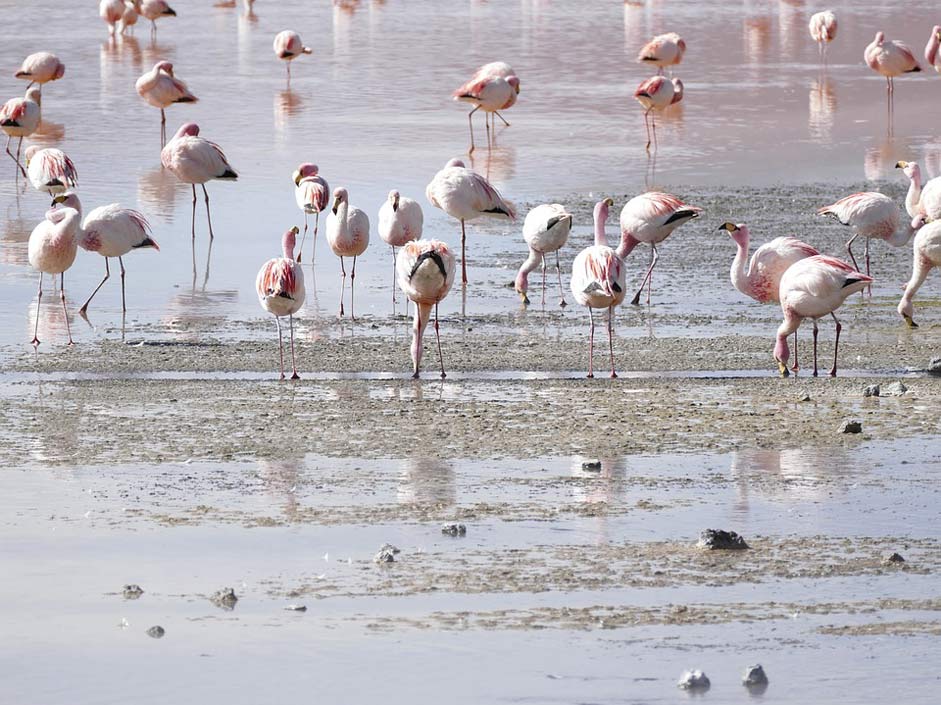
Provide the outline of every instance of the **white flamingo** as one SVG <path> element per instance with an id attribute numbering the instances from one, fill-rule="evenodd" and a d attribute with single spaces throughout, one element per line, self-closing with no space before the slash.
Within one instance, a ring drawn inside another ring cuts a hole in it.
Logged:
<path id="1" fill-rule="evenodd" d="M 408 242 L 421 238 L 423 227 L 423 212 L 419 203 L 412 199 L 401 196 L 398 190 L 392 190 L 379 210 L 377 231 L 381 239 L 391 247 L 393 259 L 393 274 L 395 279 L 396 247 L 404 246 Z M 393 306 L 396 302 L 394 281 L 393 283 Z"/>
<path id="2" fill-rule="evenodd" d="M 315 222 L 313 238 L 313 249 L 311 261 L 315 260 L 316 242 L 319 226 L 319 216 L 328 206 L 331 192 L 327 181 L 319 175 L 319 169 L 316 164 L 305 163 L 300 165 L 293 175 L 295 186 L 295 196 L 297 204 L 304 214 L 304 230 L 296 261 L 300 263 L 302 259 L 302 253 L 308 229 L 308 214 L 315 214 Z"/>
<path id="3" fill-rule="evenodd" d="M 913 299 L 918 290 L 924 282 L 932 269 L 941 268 L 941 221 L 934 221 L 918 230 L 913 243 L 913 269 L 911 277 L 905 288 L 902 298 L 897 308 L 899 314 L 912 329 L 918 327 L 913 318 L 914 312 Z"/>
<path id="4" fill-rule="evenodd" d="M 542 264 L 542 304 L 545 305 L 546 285 L 546 255 L 554 252 L 556 256 L 556 267 L 559 280 L 560 294 L 560 306 L 565 307 L 559 257 L 559 250 L 567 243 L 574 217 L 560 204 L 541 204 L 528 212 L 523 225 L 523 236 L 529 248 L 529 256 L 520 267 L 515 282 L 515 289 L 526 306 L 530 303 L 528 296 L 528 275 Z"/>
<path id="5" fill-rule="evenodd" d="M 356 258 L 365 252 L 369 243 L 369 218 L 363 211 L 349 205 L 349 197 L 347 189 L 340 187 L 333 190 L 334 203 L 326 223 L 326 238 L 333 252 L 340 258 L 341 268 L 341 292 L 339 310 L 339 318 L 344 316 L 344 298 L 346 274 L 343 257 L 352 257 L 350 313 L 351 320 L 355 320 L 354 302 Z"/>
<path id="6" fill-rule="evenodd" d="M 814 13 L 810 19 L 808 25 L 809 32 L 813 40 L 818 43 L 818 51 L 821 57 L 826 61 L 827 50 L 829 43 L 833 41 L 836 37 L 838 26 L 837 18 L 832 11 L 828 10 Z"/>
<path id="7" fill-rule="evenodd" d="M 279 340 L 280 378 L 285 380 L 282 330 L 280 318 L 284 316 L 289 316 L 292 365 L 293 373 L 291 379 L 299 379 L 295 353 L 293 325 L 293 315 L 303 306 L 305 299 L 304 275 L 301 267 L 294 259 L 294 250 L 298 228 L 294 226 L 283 235 L 283 256 L 269 260 L 260 269 L 256 278 L 256 289 L 261 306 L 276 318 Z"/>
<path id="8" fill-rule="evenodd" d="M 30 55 L 25 58 L 20 68 L 14 75 L 17 79 L 29 80 L 28 88 L 36 83 L 41 86 L 46 83 L 61 79 L 65 72 L 65 66 L 54 53 L 46 52 L 39 52 Z"/>
<path id="9" fill-rule="evenodd" d="M 907 213 L 913 220 L 913 228 L 915 219 L 922 215 L 925 222 L 930 222 L 941 219 L 941 177 L 936 177 L 927 181 L 923 186 L 920 165 L 916 162 L 898 161 L 895 168 L 901 168 L 903 172 L 910 180 L 910 185 L 906 195 L 905 205 Z"/>
<path id="10" fill-rule="evenodd" d="M 28 177 L 34 188 L 39 191 L 44 191 L 51 195 L 59 194 L 76 187 L 78 178 L 77 171 L 71 159 L 61 150 L 54 148 L 42 148 L 36 145 L 30 145 L 24 153 Z"/>
<path id="11" fill-rule="evenodd" d="M 140 76 L 136 82 L 135 87 L 139 96 L 152 106 L 160 109 L 161 115 L 161 146 L 166 143 L 166 118 L 165 109 L 171 105 L 179 103 L 193 103 L 198 102 L 198 98 L 191 92 L 183 81 L 175 77 L 172 63 L 165 61 L 160 61 L 149 71 Z"/>
<path id="12" fill-rule="evenodd" d="M 15 162 L 23 177 L 27 177 L 26 171 L 19 159 L 23 138 L 32 135 L 38 128 L 41 118 L 41 94 L 38 86 L 32 86 L 27 89 L 25 97 L 9 99 L 0 109 L 0 128 L 8 137 L 6 145 L 6 152 Z M 19 138 L 16 156 L 10 150 L 10 142 L 15 137 Z"/>
<path id="13" fill-rule="evenodd" d="M 71 208 L 57 208 L 48 211 L 44 219 L 31 232 L 28 244 L 28 258 L 31 265 L 40 273 L 34 334 L 32 344 L 37 347 L 40 343 L 38 336 L 39 320 L 41 308 L 43 274 L 60 275 L 60 297 L 65 317 L 69 346 L 73 345 L 65 300 L 64 281 L 64 272 L 70 268 L 76 257 L 78 236 L 81 228 L 79 212 Z"/>
<path id="14" fill-rule="evenodd" d="M 287 77 L 289 82 L 291 75 L 291 62 L 295 59 L 305 54 L 311 54 L 313 50 L 303 44 L 300 36 L 295 32 L 288 30 L 284 30 L 277 34 L 273 42 L 273 50 L 276 56 L 285 62 L 287 69 Z"/>

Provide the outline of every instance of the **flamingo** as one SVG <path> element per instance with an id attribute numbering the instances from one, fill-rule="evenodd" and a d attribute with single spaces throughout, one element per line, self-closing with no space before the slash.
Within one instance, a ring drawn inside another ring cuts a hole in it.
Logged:
<path id="1" fill-rule="evenodd" d="M 354 304 L 355 270 L 356 258 L 364 253 L 369 243 L 369 218 L 362 210 L 350 206 L 347 188 L 340 187 L 333 190 L 334 202 L 326 223 L 326 238 L 333 252 L 340 258 L 341 268 L 341 293 L 338 317 L 342 318 L 344 314 L 344 294 L 346 274 L 343 257 L 352 257 L 350 318 L 355 321 Z"/>
<path id="2" fill-rule="evenodd" d="M 613 199 L 607 198 L 595 205 L 594 212 L 595 244 L 584 249 L 576 257 L 573 263 L 570 285 L 573 296 L 578 303 L 587 307 L 590 320 L 588 377 L 593 379 L 593 352 L 594 322 L 592 308 L 608 308 L 608 318 L 607 322 L 611 368 L 610 378 L 616 378 L 613 348 L 613 309 L 622 303 L 625 297 L 625 268 L 622 260 L 615 250 L 606 245 L 605 225 Z"/>
<path id="3" fill-rule="evenodd" d="M 30 145 L 24 152 L 29 181 L 37 191 L 45 191 L 51 195 L 62 193 L 77 186 L 77 171 L 71 159 L 61 150 L 54 148 L 42 148 L 36 145 Z"/>
<path id="4" fill-rule="evenodd" d="M 515 282 L 515 289 L 520 296 L 523 304 L 529 305 L 530 301 L 527 295 L 529 274 L 542 264 L 542 304 L 545 305 L 546 281 L 546 255 L 555 251 L 556 257 L 556 265 L 560 289 L 560 306 L 567 306 L 564 299 L 560 265 L 558 252 L 567 242 L 574 218 L 561 204 L 544 204 L 536 207 L 528 212 L 523 225 L 523 236 L 529 248 L 529 256 L 520 267 Z"/>
<path id="5" fill-rule="evenodd" d="M 175 175 L 181 182 L 191 184 L 193 193 L 192 210 L 192 226 L 191 231 L 193 242 L 195 241 L 196 184 L 200 184 L 204 194 L 209 228 L 210 242 L 214 237 L 211 221 L 210 202 L 205 183 L 213 179 L 237 181 L 238 175 L 230 165 L 220 147 L 216 144 L 199 136 L 200 128 L 194 123 L 183 124 L 161 152 L 161 164 Z"/>
<path id="6" fill-rule="evenodd" d="M 122 16 L 120 34 L 125 35 L 129 27 L 133 27 L 137 23 L 141 10 L 140 4 L 142 0 L 124 0 L 125 9 Z"/>
<path id="7" fill-rule="evenodd" d="M 915 236 L 913 244 L 913 269 L 911 278 L 907 284 L 897 308 L 899 314 L 912 329 L 919 326 L 913 321 L 913 298 L 933 268 L 941 268 L 941 221 L 934 221 L 920 228 Z"/>
<path id="8" fill-rule="evenodd" d="M 6 152 L 16 163 L 19 170 L 25 179 L 27 174 L 19 159 L 23 138 L 34 133 L 38 127 L 41 119 L 41 93 L 38 86 L 31 86 L 27 90 L 24 98 L 13 98 L 7 101 L 0 110 L 0 127 L 7 136 Z M 10 150 L 10 143 L 13 137 L 19 138 L 16 156 Z"/>
<path id="9" fill-rule="evenodd" d="M 109 32 L 111 36 L 115 35 L 118 23 L 122 20 L 125 8 L 124 0 L 100 0 L 99 5 L 99 16 L 108 24 Z"/>
<path id="10" fill-rule="evenodd" d="M 886 77 L 887 83 L 887 98 L 891 107 L 894 90 L 894 77 L 899 76 L 905 73 L 919 72 L 921 69 L 910 48 L 905 44 L 897 40 L 885 41 L 884 32 L 880 31 L 875 35 L 875 39 L 866 48 L 864 54 L 864 60 L 871 69 Z"/>
<path id="11" fill-rule="evenodd" d="M 418 379 L 423 348 L 423 338 L 433 306 L 435 313 L 434 327 L 436 336 L 442 379 L 446 377 L 441 349 L 438 316 L 438 304 L 448 294 L 454 281 L 456 268 L 454 255 L 446 244 L 437 240 L 415 240 L 404 243 L 396 258 L 396 271 L 399 286 L 408 298 L 415 303 L 411 356 L 413 361 L 413 378 Z"/>
<path id="12" fill-rule="evenodd" d="M 774 353 L 782 378 L 789 375 L 787 364 L 789 356 L 787 337 L 797 330 L 804 318 L 813 318 L 814 364 L 813 376 L 818 376 L 817 355 L 818 319 L 828 314 L 832 316 L 836 325 L 836 339 L 834 349 L 833 365 L 829 376 L 836 376 L 839 339 L 842 327 L 834 312 L 851 294 L 860 293 L 872 282 L 872 278 L 861 273 L 848 264 L 838 259 L 823 255 L 816 255 L 796 262 L 782 275 L 779 294 L 784 320 L 778 329 Z"/>
<path id="13" fill-rule="evenodd" d="M 650 115 L 652 110 L 661 111 L 670 105 L 680 102 L 683 97 L 683 85 L 679 78 L 668 79 L 659 75 L 650 78 L 642 82 L 635 91 L 634 97 L 645 109 L 644 116 L 647 139 L 646 149 L 649 153 L 651 142 L 651 131 L 653 135 L 652 139 L 656 149 L 656 136 L 655 115 Z"/>
<path id="14" fill-rule="evenodd" d="M 475 150 L 472 119 L 473 114 L 481 108 L 485 111 L 485 123 L 487 130 L 489 145 L 490 127 L 489 113 L 495 113 L 509 127 L 509 123 L 497 112 L 514 106 L 520 91 L 520 81 L 509 65 L 502 62 L 494 62 L 479 68 L 471 79 L 451 93 L 454 100 L 467 102 L 475 106 L 468 115 L 468 119 L 471 142 L 470 154 Z"/>
<path id="15" fill-rule="evenodd" d="M 480 79 L 488 76 L 495 77 L 500 77 L 507 79 L 512 76 L 517 76 L 516 72 L 507 62 L 497 61 L 483 65 L 476 70 L 473 79 Z M 516 103 L 518 95 L 518 90 L 512 95 L 510 100 L 505 107 L 507 108 L 511 107 Z M 505 126 L 511 126 L 498 110 L 493 113 L 502 120 Z"/>
<path id="16" fill-rule="evenodd" d="M 941 61 L 939 61 L 939 47 L 941 47 L 941 25 L 935 25 L 932 29 L 931 34 L 925 48 L 924 54 L 926 61 L 936 72 L 941 73 Z"/>
<path id="17" fill-rule="evenodd" d="M 288 81 L 290 81 L 291 71 L 290 72 L 291 61 L 304 54 L 311 54 L 313 50 L 310 47 L 304 46 L 300 36 L 295 32 L 288 30 L 280 32 L 274 37 L 273 48 L 275 55 L 286 63 Z"/>
<path id="18" fill-rule="evenodd" d="M 316 251 L 316 242 L 319 226 L 319 214 L 326 209 L 329 202 L 330 189 L 328 183 L 319 174 L 319 170 L 317 164 L 305 163 L 300 165 L 294 173 L 295 195 L 298 206 L 304 213 L 304 231 L 301 244 L 298 251 L 297 262 L 301 262 L 303 247 L 308 229 L 307 216 L 313 212 L 315 219 L 312 259 L 313 262 Z"/>
<path id="19" fill-rule="evenodd" d="M 401 196 L 398 190 L 392 190 L 379 210 L 378 223 L 378 232 L 381 239 L 387 244 L 391 246 L 393 259 L 393 273 L 395 278 L 396 247 L 404 246 L 408 242 L 421 238 L 423 226 L 423 212 L 419 203 L 412 199 Z M 395 305 L 395 286 L 393 281 L 393 305 Z"/>
<path id="20" fill-rule="evenodd" d="M 682 61 L 686 48 L 686 43 L 677 33 L 671 32 L 656 36 L 643 46 L 637 57 L 638 63 L 652 64 L 658 66 L 658 75 L 662 75 L 664 67 L 678 65 Z"/>
<path id="21" fill-rule="evenodd" d="M 906 197 L 905 204 L 907 213 L 914 219 L 924 215 L 924 222 L 931 222 L 941 218 L 941 177 L 936 177 L 930 180 L 922 186 L 922 180 L 920 168 L 917 162 L 898 161 L 895 167 L 903 169 L 903 173 L 910 179 L 910 185 Z"/>
<path id="22" fill-rule="evenodd" d="M 282 240 L 283 248 L 283 257 L 271 259 L 265 263 L 259 271 L 256 280 L 256 288 L 261 306 L 276 317 L 279 338 L 280 378 L 285 380 L 282 331 L 280 317 L 289 316 L 292 365 L 293 373 L 291 379 L 299 379 L 296 362 L 293 327 L 293 315 L 303 306 L 305 299 L 304 275 L 301 267 L 294 259 L 294 250 L 298 228 L 295 226 L 285 232 Z"/>
<path id="23" fill-rule="evenodd" d="M 820 56 L 826 60 L 827 48 L 830 42 L 834 40 L 836 36 L 838 27 L 837 19 L 834 13 L 829 10 L 814 13 L 810 18 L 808 27 L 812 39 L 818 43 L 818 49 Z"/>
<path id="24" fill-rule="evenodd" d="M 28 258 L 31 265 L 40 273 L 34 337 L 31 343 L 35 346 L 39 346 L 38 332 L 42 293 L 42 279 L 44 273 L 60 276 L 60 297 L 65 316 L 69 346 L 73 345 L 65 300 L 64 283 L 64 272 L 70 268 L 76 257 L 78 236 L 80 232 L 80 214 L 73 208 L 58 208 L 47 211 L 45 218 L 34 228 L 29 237 L 28 248 Z"/>
<path id="25" fill-rule="evenodd" d="M 858 236 L 866 238 L 865 260 L 866 264 L 866 274 L 870 275 L 870 240 L 874 238 L 884 240 L 894 247 L 899 247 L 908 242 L 913 232 L 913 226 L 907 222 L 900 223 L 898 206 L 888 197 L 878 192 L 860 192 L 843 198 L 832 204 L 818 209 L 817 215 L 833 217 L 843 225 L 853 227 L 854 234 L 846 244 L 846 249 L 855 267 L 859 269 L 850 246 Z"/>
<path id="26" fill-rule="evenodd" d="M 20 68 L 13 76 L 19 79 L 28 79 L 30 82 L 27 87 L 37 84 L 41 85 L 63 78 L 65 71 L 65 66 L 56 55 L 48 52 L 39 52 L 30 55 L 25 58 Z"/>
<path id="27" fill-rule="evenodd" d="M 618 250 L 619 257 L 625 259 L 640 242 L 651 244 L 650 265 L 638 291 L 631 301 L 632 305 L 637 305 L 645 285 L 647 285 L 647 296 L 646 303 L 650 305 L 650 296 L 652 285 L 652 272 L 659 258 L 657 244 L 663 241 L 677 228 L 700 215 L 704 209 L 683 202 L 674 195 L 658 192 L 647 192 L 631 199 L 622 209 L 620 215 L 620 226 L 622 233 L 622 240 Z"/>
<path id="28" fill-rule="evenodd" d="M 79 312 L 87 321 L 87 310 L 90 302 L 110 277 L 109 258 L 118 257 L 120 269 L 122 302 L 122 313 L 126 313 L 125 279 L 126 271 L 123 262 L 123 256 L 136 249 L 152 248 L 159 251 L 159 246 L 150 236 L 150 226 L 145 217 L 137 211 L 125 208 L 116 203 L 95 208 L 84 218 L 79 235 L 78 244 L 84 250 L 97 253 L 105 258 L 106 274 L 82 306 Z M 82 205 L 77 195 L 72 192 L 67 192 L 54 197 L 53 206 L 61 205 L 66 208 L 71 208 L 82 214 Z"/>
<path id="29" fill-rule="evenodd" d="M 444 211 L 461 222 L 462 268 L 462 284 L 467 285 L 466 257 L 466 239 L 465 222 L 486 216 L 516 220 L 516 211 L 485 178 L 466 167 L 460 159 L 451 159 L 434 177 L 426 188 L 426 197 L 433 206 Z"/>
<path id="30" fill-rule="evenodd" d="M 143 0 L 140 5 L 139 13 L 152 22 L 151 36 L 155 38 L 157 29 L 156 20 L 161 17 L 168 16 L 176 16 L 176 13 L 165 0 Z"/>
<path id="31" fill-rule="evenodd" d="M 150 105 L 161 110 L 161 145 L 166 144 L 166 120 L 165 109 L 174 103 L 194 103 L 199 100 L 188 88 L 183 81 L 175 77 L 172 63 L 165 61 L 160 61 L 149 71 L 145 73 L 137 80 L 135 85 L 137 93 Z"/>

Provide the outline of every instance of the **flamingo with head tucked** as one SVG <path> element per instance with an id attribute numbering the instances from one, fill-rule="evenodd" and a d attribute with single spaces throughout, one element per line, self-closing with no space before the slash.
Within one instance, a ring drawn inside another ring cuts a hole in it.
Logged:
<path id="1" fill-rule="evenodd" d="M 638 63 L 651 64 L 658 67 L 658 74 L 662 74 L 665 66 L 670 66 L 672 72 L 672 66 L 677 65 L 682 61 L 686 48 L 686 43 L 677 33 L 671 32 L 656 36 L 643 46 L 637 57 Z"/>
<path id="2" fill-rule="evenodd" d="M 41 86 L 46 83 L 61 79 L 65 72 L 65 66 L 54 53 L 46 52 L 39 52 L 30 55 L 25 58 L 20 68 L 14 75 L 17 79 L 29 80 L 28 88 L 36 83 Z"/>
<path id="3" fill-rule="evenodd" d="M 818 43 L 818 50 L 821 57 L 825 60 L 829 43 L 835 39 L 838 27 L 837 19 L 834 13 L 829 10 L 814 13 L 809 20 L 809 31 L 813 40 Z"/>
<path id="4" fill-rule="evenodd" d="M 469 103 L 475 106 L 468 115 L 471 144 L 469 154 L 475 150 L 472 117 L 474 113 L 481 109 L 485 111 L 485 122 L 488 138 L 488 146 L 490 142 L 490 113 L 496 114 L 509 127 L 508 122 L 499 114 L 499 110 L 506 110 L 514 105 L 520 91 L 520 80 L 504 62 L 494 62 L 479 68 L 471 79 L 454 91 L 452 95 L 453 99 Z"/>
<path id="5" fill-rule="evenodd" d="M 891 108 L 894 93 L 894 78 L 905 73 L 919 72 L 921 69 L 911 49 L 904 43 L 896 40 L 886 41 L 883 31 L 879 31 L 872 42 L 865 48 L 864 59 L 867 65 L 874 71 L 887 78 L 887 99 Z"/>
<path id="6" fill-rule="evenodd" d="M 160 61 L 149 71 L 145 73 L 136 81 L 135 88 L 140 97 L 152 106 L 160 109 L 161 115 L 161 145 L 166 144 L 166 120 L 165 109 L 175 103 L 194 103 L 199 100 L 188 88 L 184 82 L 174 76 L 173 64 L 166 61 Z"/>
<path id="7" fill-rule="evenodd" d="M 941 47 L 941 25 L 934 25 L 931 31 L 931 34 L 925 48 L 924 54 L 927 64 L 937 72 L 941 74 L 941 57 L 939 57 L 939 47 Z"/>
<path id="8" fill-rule="evenodd" d="M 81 229 L 79 212 L 72 208 L 58 208 L 47 211 L 45 219 L 34 228 L 29 237 L 28 248 L 29 263 L 40 273 L 35 326 L 32 344 L 37 347 L 40 343 L 38 336 L 39 319 L 41 308 L 43 274 L 60 275 L 60 297 L 65 317 L 69 346 L 73 345 L 65 300 L 64 285 L 64 272 L 70 268 L 76 258 L 78 237 Z"/>
<path id="9" fill-rule="evenodd" d="M 643 81 L 637 88 L 634 94 L 635 99 L 641 104 L 645 111 L 644 116 L 647 139 L 646 150 L 650 151 L 651 141 L 657 147 L 655 115 L 651 111 L 662 111 L 670 105 L 680 102 L 683 97 L 684 88 L 681 80 L 677 78 L 669 79 L 659 75 Z"/>
<path id="10" fill-rule="evenodd" d="M 275 37 L 273 43 L 273 50 L 276 56 L 285 62 L 287 70 L 287 78 L 290 83 L 291 76 L 291 62 L 295 59 L 305 54 L 311 54 L 313 50 L 303 44 L 300 35 L 293 31 L 285 30 L 278 33 Z"/>
<path id="11" fill-rule="evenodd" d="M 41 94 L 38 86 L 32 86 L 27 89 L 25 97 L 9 99 L 0 109 L 0 127 L 7 136 L 6 152 L 15 162 L 23 177 L 27 177 L 26 171 L 19 159 L 23 138 L 32 135 L 38 128 L 41 118 Z M 19 138 L 17 151 L 15 156 L 10 150 L 10 141 L 15 137 Z"/>
<path id="12" fill-rule="evenodd" d="M 308 214 L 315 214 L 315 223 L 313 237 L 313 249 L 311 261 L 314 261 L 316 250 L 316 242 L 319 226 L 319 214 L 326 209 L 329 204 L 330 192 L 329 186 L 325 179 L 319 175 L 319 169 L 316 164 L 304 163 L 297 168 L 293 175 L 295 186 L 295 196 L 297 204 L 304 214 L 304 230 L 296 261 L 301 263 L 303 247 L 308 229 Z"/>
<path id="13" fill-rule="evenodd" d="M 340 187 L 333 190 L 333 205 L 326 223 L 326 238 L 333 252 L 340 258 L 341 268 L 341 294 L 339 308 L 339 318 L 344 316 L 344 298 L 346 274 L 343 257 L 352 257 L 350 313 L 351 320 L 355 320 L 354 302 L 356 258 L 365 252 L 369 243 L 369 218 L 363 211 L 349 205 L 349 196 L 346 188 Z"/>
<path id="14" fill-rule="evenodd" d="M 393 275 L 395 280 L 395 267 L 396 255 L 395 248 L 404 246 L 408 242 L 420 239 L 423 231 L 423 212 L 420 204 L 412 199 L 401 196 L 398 190 L 392 190 L 379 210 L 378 225 L 377 229 L 381 239 L 391 247 L 393 259 Z M 393 306 L 396 302 L 395 293 L 395 284 L 393 280 Z"/>
<path id="15" fill-rule="evenodd" d="M 552 252 L 556 253 L 556 267 L 559 280 L 560 294 L 560 306 L 564 307 L 566 303 L 564 299 L 560 265 L 558 252 L 567 242 L 573 221 L 573 216 L 560 204 L 542 204 L 530 210 L 523 223 L 523 236 L 530 250 L 529 256 L 520 267 L 515 282 L 515 289 L 520 296 L 523 304 L 529 305 L 530 301 L 527 295 L 529 274 L 542 264 L 542 304 L 545 305 L 546 285 L 546 256 Z"/>
<path id="16" fill-rule="evenodd" d="M 24 155 L 29 179 L 34 188 L 39 191 L 44 191 L 51 195 L 62 193 L 77 186 L 77 171 L 73 162 L 63 151 L 55 148 L 42 148 L 37 145 L 31 145 L 25 151 Z"/>
<path id="17" fill-rule="evenodd" d="M 913 242 L 913 270 L 897 308 L 899 314 L 911 328 L 919 327 L 913 320 L 914 311 L 913 299 L 918 290 L 924 282 L 932 269 L 941 268 L 941 221 L 934 221 L 918 230 Z"/>
<path id="18" fill-rule="evenodd" d="M 164 0 L 143 0 L 140 5 L 139 13 L 152 23 L 151 35 L 155 39 L 157 30 L 156 20 L 162 17 L 175 17 L 177 14 L 171 6 Z"/>
<path id="19" fill-rule="evenodd" d="M 907 213 L 913 218 L 912 226 L 915 227 L 915 220 L 921 216 L 924 222 L 932 222 L 941 218 L 941 177 L 932 178 L 923 185 L 920 167 L 917 162 L 898 161 L 895 168 L 901 168 L 903 172 L 910 180 L 910 185 L 906 195 L 905 205 Z"/>
<path id="20" fill-rule="evenodd" d="M 294 259 L 294 249 L 298 227 L 291 227 L 282 238 L 283 256 L 269 260 L 260 269 L 256 278 L 256 289 L 261 306 L 276 318 L 279 341 L 280 379 L 285 380 L 282 330 L 280 320 L 284 315 L 289 317 L 292 366 L 293 373 L 291 379 L 299 379 L 296 362 L 293 327 L 293 315 L 303 306 L 305 299 L 305 290 L 303 270 Z"/>

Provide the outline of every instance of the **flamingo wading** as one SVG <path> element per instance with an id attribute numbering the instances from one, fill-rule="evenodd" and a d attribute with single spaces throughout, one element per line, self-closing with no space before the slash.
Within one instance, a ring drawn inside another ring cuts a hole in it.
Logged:
<path id="1" fill-rule="evenodd" d="M 514 285 L 524 304 L 530 303 L 527 293 L 529 274 L 542 264 L 542 304 L 545 305 L 546 291 L 546 256 L 554 251 L 559 284 L 560 304 L 563 308 L 566 304 L 564 297 L 559 258 L 559 251 L 567 242 L 574 218 L 561 204 L 541 204 L 528 212 L 523 225 L 523 237 L 529 248 L 529 256 L 520 267 Z"/>
<path id="2" fill-rule="evenodd" d="M 392 190 L 379 210 L 378 225 L 378 232 L 381 239 L 391 247 L 393 259 L 393 280 L 395 276 L 396 247 L 402 247 L 408 242 L 421 238 L 423 227 L 423 212 L 419 203 L 412 199 L 401 196 L 398 190 Z M 393 281 L 393 307 L 396 303 L 395 294 L 395 281 Z"/>
<path id="3" fill-rule="evenodd" d="M 333 252 L 340 258 L 341 268 L 341 292 L 338 317 L 342 318 L 344 314 L 344 300 L 346 273 L 344 262 L 344 257 L 352 257 L 350 311 L 351 320 L 355 320 L 354 302 L 356 258 L 365 252 L 369 243 L 369 219 L 365 212 L 349 205 L 349 196 L 346 188 L 340 187 L 333 190 L 334 202 L 326 223 L 326 238 Z"/>
<path id="4" fill-rule="evenodd" d="M 300 165 L 294 173 L 295 193 L 296 203 L 304 214 L 304 229 L 301 244 L 298 250 L 297 262 L 301 262 L 303 249 L 308 229 L 308 214 L 315 214 L 315 221 L 313 239 L 313 250 L 311 259 L 312 263 L 315 258 L 317 237 L 319 226 L 319 214 L 329 206 L 330 189 L 326 180 L 319 175 L 319 170 L 317 164 L 305 163 Z"/>
<path id="5" fill-rule="evenodd" d="M 282 237 L 283 256 L 269 260 L 260 269 L 256 278 L 256 289 L 261 306 L 275 317 L 278 329 L 280 370 L 280 379 L 285 379 L 281 317 L 288 316 L 289 320 L 292 366 L 293 373 L 291 379 L 299 379 L 297 368 L 294 343 L 293 316 L 304 304 L 305 296 L 304 275 L 301 267 L 295 260 L 293 255 L 298 227 L 292 227 Z"/>

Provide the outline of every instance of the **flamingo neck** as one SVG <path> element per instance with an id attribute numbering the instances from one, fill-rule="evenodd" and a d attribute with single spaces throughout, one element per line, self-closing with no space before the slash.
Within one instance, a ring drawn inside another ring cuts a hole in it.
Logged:
<path id="1" fill-rule="evenodd" d="M 528 290 L 528 277 L 529 273 L 535 270 L 543 260 L 543 254 L 530 247 L 530 252 L 528 257 L 521 266 L 517 275 L 515 282 L 515 290 L 520 293 L 525 294 Z"/>
<path id="2" fill-rule="evenodd" d="M 411 354 L 414 366 L 414 372 L 418 372 L 422 355 L 423 345 L 423 336 L 429 320 L 432 309 L 432 304 L 420 303 L 416 302 L 413 326 L 413 337 L 411 347 Z"/>
<path id="3" fill-rule="evenodd" d="M 899 247 L 907 243 L 914 233 L 916 228 L 915 222 L 923 223 L 923 218 L 916 217 L 912 222 L 905 219 L 901 219 L 897 229 L 887 240 L 888 244 L 894 247 Z"/>
<path id="4" fill-rule="evenodd" d="M 599 217 L 596 213 L 594 225 L 594 244 L 597 246 L 607 246 L 606 225 L 606 218 Z"/>
<path id="5" fill-rule="evenodd" d="M 730 277 L 732 283 L 735 288 L 742 293 L 752 297 L 751 284 L 747 275 L 748 241 L 736 241 L 737 249 L 736 255 L 731 266 Z"/>
<path id="6" fill-rule="evenodd" d="M 918 211 L 918 207 L 921 195 L 921 177 L 919 168 L 915 168 L 912 173 L 910 185 L 905 200 L 906 209 L 910 216 L 915 217 Z"/>
<path id="7" fill-rule="evenodd" d="M 621 242 L 616 251 L 617 256 L 623 260 L 633 251 L 640 242 L 640 241 L 631 234 L 625 231 L 622 231 L 622 235 Z"/>

